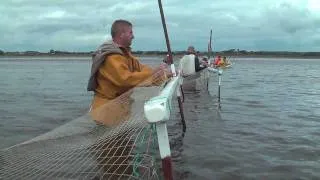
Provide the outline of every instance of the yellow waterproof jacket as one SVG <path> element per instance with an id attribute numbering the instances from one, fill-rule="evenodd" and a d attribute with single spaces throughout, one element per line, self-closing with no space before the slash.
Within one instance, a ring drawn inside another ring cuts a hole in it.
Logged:
<path id="1" fill-rule="evenodd" d="M 129 93 L 127 98 L 123 98 L 125 92 L 138 85 L 144 82 L 143 85 L 146 86 L 154 84 L 160 84 L 160 81 L 156 81 L 152 78 L 153 70 L 152 68 L 146 65 L 141 64 L 138 59 L 133 56 L 128 49 L 124 48 L 120 48 L 123 54 L 117 53 L 111 53 L 107 54 L 94 75 L 96 84 L 94 88 L 94 97 L 91 106 L 91 115 L 94 120 L 109 126 L 118 124 L 125 116 L 129 116 L 130 102 Z M 122 95 L 121 99 L 116 98 Z M 161 81 L 166 79 L 164 77 Z"/>

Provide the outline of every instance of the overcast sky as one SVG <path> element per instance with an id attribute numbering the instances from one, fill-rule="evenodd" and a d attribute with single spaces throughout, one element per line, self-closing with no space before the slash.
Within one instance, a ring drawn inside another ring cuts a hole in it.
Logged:
<path id="1" fill-rule="evenodd" d="M 191 44 L 201 51 L 206 51 L 210 29 L 213 29 L 213 48 L 218 51 L 229 49 L 293 51 L 320 51 L 320 0 L 197 0 L 162 0 L 171 44 L 173 50 L 184 50 Z M 165 50 L 166 47 L 157 0 L 46 0 L 1 0 L 0 7 L 0 49 L 7 51 L 19 51 L 34 50 L 46 52 L 51 49 L 73 51 L 92 51 L 105 40 L 110 38 L 110 27 L 115 18 L 127 19 L 133 23 L 135 38 L 133 42 L 133 50 Z"/>

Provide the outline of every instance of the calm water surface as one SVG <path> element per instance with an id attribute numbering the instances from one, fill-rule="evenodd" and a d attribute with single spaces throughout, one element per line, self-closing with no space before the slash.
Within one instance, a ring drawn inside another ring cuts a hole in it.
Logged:
<path id="1" fill-rule="evenodd" d="M 320 60 L 280 59 L 236 59 L 232 68 L 225 71 L 222 77 L 221 96 L 221 110 L 217 110 L 217 77 L 213 78 L 209 85 L 210 94 L 202 91 L 192 92 L 186 92 L 185 110 L 187 125 L 187 131 L 180 143 L 176 143 L 173 153 L 178 154 L 174 159 L 176 175 L 181 179 L 320 179 L 320 73 Z M 90 68 L 90 58 L 67 58 L 58 60 L 47 58 L 23 58 L 7 59 L 1 58 L 0 66 L 0 148 L 5 148 L 24 141 L 46 132 L 86 113 L 89 105 L 92 94 L 85 90 Z M 143 59 L 144 63 L 156 64 L 156 59 Z"/>

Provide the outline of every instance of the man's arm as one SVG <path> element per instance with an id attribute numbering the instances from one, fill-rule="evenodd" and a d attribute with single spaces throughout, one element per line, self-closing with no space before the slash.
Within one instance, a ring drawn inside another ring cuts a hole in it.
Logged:
<path id="1" fill-rule="evenodd" d="M 100 70 L 99 70 L 102 76 L 109 80 L 114 84 L 121 87 L 133 87 L 138 85 L 149 78 L 151 78 L 153 73 L 151 68 L 149 68 L 145 67 L 140 69 L 140 71 L 136 71 L 132 72 L 129 68 L 128 64 L 128 59 L 125 57 L 121 55 L 111 55 L 106 58 L 106 59 Z"/>
<path id="2" fill-rule="evenodd" d="M 152 71 L 152 78 L 148 79 L 153 82 L 146 82 L 148 86 L 149 85 L 156 85 L 156 86 L 160 85 L 169 78 L 172 77 L 172 72 L 167 70 L 168 66 L 166 63 L 161 63 L 158 67 L 154 68 L 151 68 L 150 66 L 140 63 L 137 58 L 135 58 L 136 68 L 137 68 L 141 71 L 146 71 L 144 70 Z"/>
<path id="3" fill-rule="evenodd" d="M 195 60 L 195 71 L 197 72 L 201 70 L 207 68 L 205 67 L 200 67 L 200 64 L 199 59 L 196 55 Z"/>

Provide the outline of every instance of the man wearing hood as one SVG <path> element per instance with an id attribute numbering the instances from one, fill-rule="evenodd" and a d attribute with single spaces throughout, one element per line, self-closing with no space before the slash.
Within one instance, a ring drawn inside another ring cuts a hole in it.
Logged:
<path id="1" fill-rule="evenodd" d="M 200 63 L 199 56 L 198 58 L 199 54 L 199 53 L 195 51 L 195 50 L 194 46 L 189 46 L 187 50 L 187 55 L 193 54 L 194 56 L 195 54 L 195 60 L 194 58 L 195 64 L 194 62 L 195 66 L 195 72 L 197 72 L 201 70 L 206 68 L 206 67 L 205 63 Z"/>
<path id="2" fill-rule="evenodd" d="M 90 78 L 87 87 L 88 91 L 94 91 L 94 95 L 90 112 L 93 119 L 99 123 L 109 126 L 115 125 L 119 123 L 119 116 L 123 116 L 122 110 L 127 111 L 128 107 L 124 107 L 128 100 L 124 101 L 124 103 L 119 102 L 108 105 L 110 101 L 114 100 L 129 90 L 136 86 L 144 86 L 157 85 L 167 79 L 171 74 L 166 71 L 167 64 L 161 64 L 159 68 L 153 69 L 146 65 L 141 64 L 136 57 L 131 54 L 131 44 L 134 37 L 131 23 L 125 20 L 117 20 L 112 24 L 111 31 L 112 40 L 105 42 L 94 52 Z"/>

